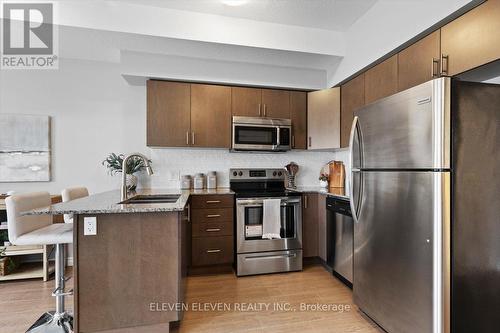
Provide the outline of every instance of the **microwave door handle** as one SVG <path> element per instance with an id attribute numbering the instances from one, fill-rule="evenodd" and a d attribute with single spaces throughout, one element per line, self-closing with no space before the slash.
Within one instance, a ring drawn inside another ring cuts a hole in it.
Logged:
<path id="1" fill-rule="evenodd" d="M 276 139 L 277 143 L 277 147 L 280 147 L 280 128 L 278 125 L 277 129 L 277 133 L 276 131 L 277 135 L 277 141 Z"/>

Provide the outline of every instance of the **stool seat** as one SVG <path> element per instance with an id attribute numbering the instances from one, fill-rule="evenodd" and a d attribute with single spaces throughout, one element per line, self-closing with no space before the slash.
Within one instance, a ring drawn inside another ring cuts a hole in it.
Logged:
<path id="1" fill-rule="evenodd" d="M 16 245 L 31 245 L 36 244 L 40 245 L 63 244 L 68 244 L 73 243 L 73 225 L 64 223 L 55 223 L 57 224 L 52 224 L 21 235 L 16 239 Z"/>

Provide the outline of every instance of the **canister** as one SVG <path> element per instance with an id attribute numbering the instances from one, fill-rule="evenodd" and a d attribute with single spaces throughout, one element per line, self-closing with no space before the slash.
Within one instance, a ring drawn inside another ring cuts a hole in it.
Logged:
<path id="1" fill-rule="evenodd" d="M 210 189 L 216 189 L 217 187 L 217 176 L 216 171 L 210 171 L 207 176 L 207 188 Z"/>
<path id="2" fill-rule="evenodd" d="M 191 175 L 182 175 L 181 182 L 181 189 L 186 190 L 192 189 L 191 188 L 191 183 L 192 179 Z"/>
<path id="3" fill-rule="evenodd" d="M 194 179 L 194 189 L 204 189 L 205 177 L 203 173 L 196 173 Z"/>

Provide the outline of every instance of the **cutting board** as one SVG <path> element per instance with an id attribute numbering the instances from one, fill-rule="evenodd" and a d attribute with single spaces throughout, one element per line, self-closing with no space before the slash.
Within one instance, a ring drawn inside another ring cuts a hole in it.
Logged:
<path id="1" fill-rule="evenodd" d="M 329 187 L 332 188 L 344 188 L 345 180 L 345 169 L 344 164 L 340 161 L 333 161 L 329 163 Z"/>

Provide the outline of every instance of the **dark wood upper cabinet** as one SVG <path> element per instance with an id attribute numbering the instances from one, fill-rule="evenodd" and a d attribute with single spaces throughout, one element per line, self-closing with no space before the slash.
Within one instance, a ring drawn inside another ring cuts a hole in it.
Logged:
<path id="1" fill-rule="evenodd" d="M 262 89 L 263 116 L 273 118 L 281 118 L 290 119 L 290 91 L 284 90 Z"/>
<path id="2" fill-rule="evenodd" d="M 398 90 L 401 91 L 425 82 L 440 75 L 440 69 L 439 65 L 440 57 L 440 31 L 437 30 L 403 50 L 398 55 Z"/>
<path id="3" fill-rule="evenodd" d="M 290 91 L 290 116 L 292 123 L 292 149 L 307 149 L 307 93 L 300 91 Z"/>
<path id="4" fill-rule="evenodd" d="M 368 104 L 384 97 L 390 96 L 398 91 L 398 67 L 397 54 L 376 65 L 365 72 L 365 103 Z"/>
<path id="5" fill-rule="evenodd" d="M 232 87 L 232 116 L 243 116 L 258 117 L 262 116 L 262 89 L 255 88 L 237 87 Z"/>
<path id="6" fill-rule="evenodd" d="M 190 83 L 184 83 L 149 80 L 147 82 L 147 145 L 161 147 L 184 147 L 189 145 L 190 121 Z"/>
<path id="7" fill-rule="evenodd" d="M 349 146 L 349 138 L 355 111 L 365 105 L 365 94 L 364 89 L 365 83 L 364 72 L 358 76 L 341 86 L 341 114 L 340 147 L 344 148 Z"/>
<path id="8" fill-rule="evenodd" d="M 231 87 L 225 86 L 198 84 L 191 84 L 191 144 L 196 147 L 230 148 L 231 144 Z"/>
<path id="9" fill-rule="evenodd" d="M 442 65 L 443 74 L 453 76 L 496 60 L 500 59 L 500 0 L 489 0 L 468 12 L 441 28 L 441 52 L 444 57 Z"/>

